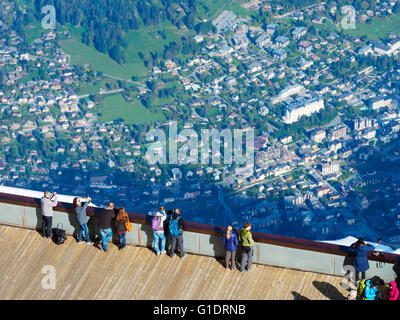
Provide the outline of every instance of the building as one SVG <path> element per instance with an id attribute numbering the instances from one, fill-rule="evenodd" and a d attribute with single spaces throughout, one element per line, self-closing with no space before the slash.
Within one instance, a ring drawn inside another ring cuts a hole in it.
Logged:
<path id="1" fill-rule="evenodd" d="M 330 129 L 329 131 L 330 141 L 332 141 L 345 137 L 347 133 L 347 128 L 343 123 L 342 125 L 336 126 L 335 127 Z"/>
<path id="2" fill-rule="evenodd" d="M 311 135 L 311 139 L 315 142 L 317 143 L 321 143 L 326 137 L 326 133 L 325 130 L 320 129 L 316 129 L 318 130 L 313 131 Z"/>
<path id="3" fill-rule="evenodd" d="M 383 55 L 387 55 L 389 56 L 398 54 L 400 47 L 400 39 L 396 38 L 389 41 L 387 43 L 377 42 L 374 43 L 374 50 L 376 54 L 380 56 Z"/>
<path id="4" fill-rule="evenodd" d="M 337 173 L 340 171 L 340 167 L 338 162 L 332 162 L 328 163 L 324 163 L 320 165 L 320 170 L 323 176 L 338 174 Z"/>
<path id="5" fill-rule="evenodd" d="M 277 26 L 276 24 L 268 24 L 267 26 L 266 24 L 265 30 L 268 35 L 272 35 L 276 32 Z"/>
<path id="6" fill-rule="evenodd" d="M 304 40 L 303 40 L 298 43 L 299 50 L 304 53 L 309 54 L 312 50 L 312 43 L 308 41 Z"/>
<path id="7" fill-rule="evenodd" d="M 376 123 L 376 120 L 374 119 L 364 117 L 362 118 L 354 119 L 353 122 L 353 126 L 354 130 L 359 131 L 374 127 L 375 127 Z"/>
<path id="8" fill-rule="evenodd" d="M 373 110 L 378 110 L 384 107 L 387 107 L 391 106 L 392 102 L 392 99 L 388 97 L 383 96 L 379 96 L 374 98 L 369 101 L 369 107 Z"/>
<path id="9" fill-rule="evenodd" d="M 301 37 L 305 36 L 307 32 L 307 28 L 305 27 L 296 27 L 292 32 L 292 36 L 293 36 L 295 40 L 299 40 Z"/>
<path id="10" fill-rule="evenodd" d="M 233 22 L 237 16 L 231 11 L 224 10 L 221 14 L 219 14 L 217 18 L 212 21 L 212 24 L 216 27 L 218 32 L 219 32 L 234 28 L 234 24 Z"/>
<path id="11" fill-rule="evenodd" d="M 283 117 L 283 122 L 287 124 L 293 123 L 299 120 L 303 116 L 309 116 L 314 113 L 319 111 L 324 108 L 324 100 L 318 96 L 314 96 L 312 97 L 302 97 L 289 104 L 285 109 L 285 113 Z"/>
<path id="12" fill-rule="evenodd" d="M 248 73 L 254 73 L 262 70 L 262 66 L 261 63 L 257 62 L 252 62 L 254 63 L 249 64 L 247 68 L 248 69 Z"/>
<path id="13" fill-rule="evenodd" d="M 271 100 L 271 103 L 274 104 L 278 103 L 293 95 L 297 94 L 301 94 L 304 93 L 304 87 L 301 85 L 296 84 L 294 85 L 290 85 L 281 90 L 277 96 Z"/>
<path id="14" fill-rule="evenodd" d="M 289 44 L 290 43 L 288 38 L 285 36 L 278 36 L 275 40 L 276 43 L 278 47 L 283 48 L 287 47 Z"/>

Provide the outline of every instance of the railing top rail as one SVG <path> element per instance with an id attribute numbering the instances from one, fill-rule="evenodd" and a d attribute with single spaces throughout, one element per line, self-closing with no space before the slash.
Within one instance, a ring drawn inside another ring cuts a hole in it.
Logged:
<path id="1" fill-rule="evenodd" d="M 353 256 L 349 251 L 349 247 L 340 245 L 327 243 L 316 241 L 277 235 L 252 231 L 253 239 L 257 242 L 298 249 L 345 256 Z M 40 208 L 40 198 L 35 198 L 31 197 L 0 192 L 0 202 L 24 206 Z M 214 235 L 221 235 L 226 231 L 226 227 L 198 223 L 187 221 L 185 224 L 185 231 Z M 368 257 L 370 260 L 395 264 L 400 263 L 400 255 L 389 253 L 384 253 L 384 256 L 375 256 L 371 251 Z M 144 214 L 134 213 L 128 213 L 131 222 L 139 224 L 150 224 L 150 217 Z M 72 203 L 59 202 L 53 210 L 72 213 Z M 92 216 L 100 214 L 102 208 L 98 207 L 88 206 L 87 211 L 87 215 Z"/>

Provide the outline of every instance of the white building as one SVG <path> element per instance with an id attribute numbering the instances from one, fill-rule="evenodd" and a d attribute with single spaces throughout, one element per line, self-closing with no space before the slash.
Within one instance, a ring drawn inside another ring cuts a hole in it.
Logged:
<path id="1" fill-rule="evenodd" d="M 329 163 L 325 163 L 321 164 L 321 171 L 322 175 L 326 176 L 329 175 L 338 173 L 340 171 L 340 167 L 338 162 L 331 162 Z"/>
<path id="2" fill-rule="evenodd" d="M 326 134 L 325 130 L 319 129 L 318 129 L 311 134 L 311 138 L 314 142 L 319 143 L 320 143 L 326 138 Z"/>
<path id="3" fill-rule="evenodd" d="M 283 123 L 290 124 L 296 122 L 303 116 L 309 116 L 314 113 L 319 111 L 324 108 L 324 100 L 317 96 L 315 96 L 310 98 L 306 97 L 299 98 L 293 103 L 292 103 L 286 107 L 284 116 L 283 117 Z"/>
<path id="4" fill-rule="evenodd" d="M 290 85 L 286 87 L 282 90 L 279 93 L 276 97 L 272 99 L 271 103 L 274 104 L 276 104 L 283 101 L 284 100 L 289 97 L 296 94 L 301 94 L 304 92 L 304 88 L 302 85 L 296 84 L 294 85 Z"/>

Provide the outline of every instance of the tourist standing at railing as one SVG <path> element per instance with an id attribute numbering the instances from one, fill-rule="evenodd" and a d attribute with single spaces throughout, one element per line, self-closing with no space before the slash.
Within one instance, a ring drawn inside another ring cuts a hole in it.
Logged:
<path id="1" fill-rule="evenodd" d="M 230 260 L 231 262 L 230 270 L 235 270 L 236 266 L 236 253 L 239 242 L 237 233 L 234 231 L 232 226 L 231 225 L 227 227 L 227 231 L 224 234 L 222 239 L 226 253 L 225 258 L 225 268 L 227 269 L 229 268 Z"/>
<path id="2" fill-rule="evenodd" d="M 87 224 L 89 218 L 86 213 L 86 210 L 91 200 L 90 196 L 85 199 L 86 201 L 82 204 L 81 198 L 77 197 L 73 199 L 73 209 L 77 215 L 78 221 L 80 225 L 80 228 L 78 236 L 78 243 L 82 243 L 82 236 L 83 232 L 85 233 L 86 243 L 89 244 L 93 244 L 93 243 L 90 238 L 88 229 Z"/>
<path id="3" fill-rule="evenodd" d="M 399 295 L 399 291 L 397 287 L 397 285 L 395 281 L 391 281 L 389 284 L 389 287 L 386 296 L 387 300 L 398 300 Z"/>
<path id="4" fill-rule="evenodd" d="M 49 191 L 44 191 L 44 195 L 41 199 L 41 205 L 42 223 L 42 227 L 43 237 L 47 238 L 51 238 L 52 226 L 53 211 L 53 207 L 57 206 L 57 196 L 55 191 L 52 195 Z"/>
<path id="5" fill-rule="evenodd" d="M 99 228 L 99 232 L 101 237 L 100 248 L 106 252 L 108 252 L 108 241 L 112 238 L 112 234 L 111 223 L 113 218 L 115 218 L 114 204 L 111 201 L 108 206 L 108 207 L 103 208 L 100 217 L 98 228 Z"/>
<path id="6" fill-rule="evenodd" d="M 377 283 L 376 283 L 371 280 L 367 280 L 365 283 L 364 293 L 362 297 L 362 300 L 375 300 L 376 296 L 378 292 L 378 287 Z"/>
<path id="7" fill-rule="evenodd" d="M 115 223 L 117 234 L 118 232 L 119 242 L 120 243 L 119 250 L 125 249 L 126 245 L 126 234 L 127 230 L 126 227 L 126 223 L 129 219 L 129 217 L 127 213 L 123 207 L 122 207 L 118 209 L 118 211 Z"/>
<path id="8" fill-rule="evenodd" d="M 186 255 L 184 251 L 183 234 L 184 222 L 183 218 L 180 215 L 180 210 L 176 207 L 172 216 L 169 220 L 169 230 L 171 237 L 171 244 L 170 257 L 173 257 L 175 253 L 176 244 L 178 244 L 178 246 L 180 253 L 180 258 L 184 258 Z"/>
<path id="9" fill-rule="evenodd" d="M 173 210 L 167 210 L 166 215 L 165 226 L 164 230 L 164 234 L 166 238 L 166 245 L 165 249 L 166 251 L 170 251 L 171 243 L 172 241 L 171 236 L 169 230 L 169 221 L 171 218 L 173 214 Z"/>
<path id="10" fill-rule="evenodd" d="M 371 251 L 375 249 L 375 247 L 370 244 L 367 244 L 361 236 L 356 242 L 351 245 L 349 251 L 352 253 L 356 255 L 354 262 L 355 274 L 356 285 L 357 287 L 360 279 L 360 272 L 361 274 L 361 279 L 366 279 L 366 272 L 369 268 L 369 264 L 367 255 L 369 251 Z"/>
<path id="11" fill-rule="evenodd" d="M 157 255 L 164 254 L 166 253 L 166 241 L 165 230 L 167 215 L 163 206 L 162 206 L 154 213 L 149 213 L 149 215 L 153 216 L 152 221 L 152 225 L 154 244 L 154 249 Z M 161 249 L 160 246 L 160 240 L 161 242 Z"/>
<path id="12" fill-rule="evenodd" d="M 245 267 L 246 267 L 246 271 L 250 271 L 252 265 L 253 247 L 254 241 L 251 234 L 250 230 L 252 226 L 250 222 L 246 222 L 243 227 L 239 234 L 239 239 L 242 245 L 241 262 L 240 272 L 244 272 Z"/>

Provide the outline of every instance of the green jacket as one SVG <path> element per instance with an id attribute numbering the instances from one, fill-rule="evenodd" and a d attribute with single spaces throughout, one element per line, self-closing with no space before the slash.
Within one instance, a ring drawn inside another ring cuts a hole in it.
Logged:
<path id="1" fill-rule="evenodd" d="M 247 230 L 242 229 L 239 234 L 239 238 L 241 242 L 242 246 L 253 246 L 254 242 L 253 238 L 252 240 L 252 235 L 250 231 L 245 231 Z"/>

